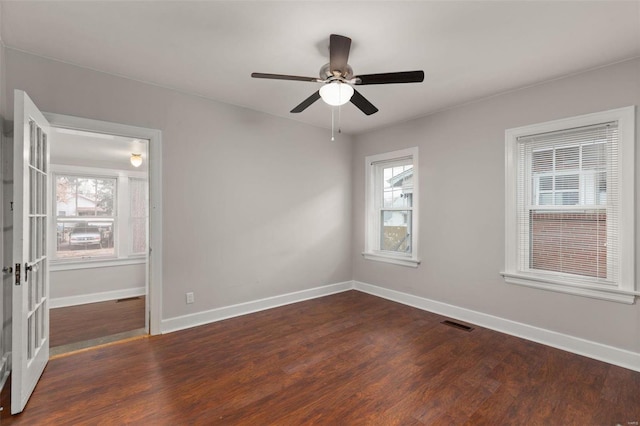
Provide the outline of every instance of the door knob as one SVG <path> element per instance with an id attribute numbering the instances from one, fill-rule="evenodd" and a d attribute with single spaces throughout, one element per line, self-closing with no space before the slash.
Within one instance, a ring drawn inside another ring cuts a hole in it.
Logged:
<path id="1" fill-rule="evenodd" d="M 13 272 L 13 268 L 10 266 L 8 267 L 6 266 L 2 268 L 2 272 L 11 274 Z"/>

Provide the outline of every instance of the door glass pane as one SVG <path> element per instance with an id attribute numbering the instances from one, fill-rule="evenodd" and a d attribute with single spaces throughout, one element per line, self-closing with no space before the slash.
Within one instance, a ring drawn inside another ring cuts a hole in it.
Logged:
<path id="1" fill-rule="evenodd" d="M 29 124 L 30 139 L 29 146 L 29 163 L 32 167 L 36 165 L 36 125 L 34 121 L 30 121 Z"/>
<path id="2" fill-rule="evenodd" d="M 30 262 L 34 260 L 37 256 L 36 250 L 37 230 L 37 218 L 30 215 L 29 220 L 29 257 L 28 261 Z"/>
<path id="3" fill-rule="evenodd" d="M 40 257 L 44 257 L 46 253 L 47 243 L 48 230 L 46 217 L 39 218 L 41 225 L 40 238 L 41 250 L 39 256 Z"/>
<path id="4" fill-rule="evenodd" d="M 33 314 L 27 317 L 27 360 L 31 360 L 33 358 L 35 345 L 34 342 L 34 327 L 35 327 Z"/>
<path id="5" fill-rule="evenodd" d="M 30 214 L 37 214 L 37 174 L 36 170 L 30 167 L 29 170 L 29 201 L 28 199 L 29 205 L 28 210 Z"/>

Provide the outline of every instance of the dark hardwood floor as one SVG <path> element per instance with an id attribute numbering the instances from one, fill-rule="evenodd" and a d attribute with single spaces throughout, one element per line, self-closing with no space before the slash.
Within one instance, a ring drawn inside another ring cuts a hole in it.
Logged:
<path id="1" fill-rule="evenodd" d="M 123 425 L 273 425 L 325 424 L 330 425 L 419 425 L 423 424 L 512 425 L 631 425 L 640 420 L 640 373 L 568 353 L 479 327 L 469 333 L 440 323 L 446 318 L 355 291 L 350 291 L 181 331 L 99 348 L 51 360 L 23 414 L 7 418 L 8 404 L 4 401 L 3 425 Z"/>
<path id="2" fill-rule="evenodd" d="M 119 301 L 115 300 L 53 309 L 50 310 L 50 347 L 56 347 L 117 334 L 145 327 L 145 297 L 136 297 Z"/>

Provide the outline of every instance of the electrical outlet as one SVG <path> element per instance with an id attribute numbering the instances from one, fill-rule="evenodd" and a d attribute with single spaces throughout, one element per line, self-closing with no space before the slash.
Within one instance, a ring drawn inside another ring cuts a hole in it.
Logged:
<path id="1" fill-rule="evenodd" d="M 194 303 L 194 293 L 192 292 L 187 292 L 186 295 L 186 302 L 187 304 L 191 304 Z"/>

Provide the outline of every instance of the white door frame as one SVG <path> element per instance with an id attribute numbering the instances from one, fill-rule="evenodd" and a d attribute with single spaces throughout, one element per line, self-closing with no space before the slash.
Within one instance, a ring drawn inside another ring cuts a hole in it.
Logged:
<path id="1" fill-rule="evenodd" d="M 150 335 L 161 334 L 162 302 L 162 259 L 163 255 L 162 236 L 162 132 L 158 130 L 65 115 L 43 112 L 52 127 L 60 127 L 77 130 L 109 134 L 148 140 L 149 169 L 148 173 L 149 181 L 149 247 L 147 271 L 147 296 L 149 301 Z"/>

